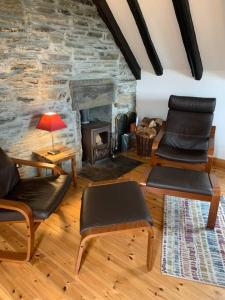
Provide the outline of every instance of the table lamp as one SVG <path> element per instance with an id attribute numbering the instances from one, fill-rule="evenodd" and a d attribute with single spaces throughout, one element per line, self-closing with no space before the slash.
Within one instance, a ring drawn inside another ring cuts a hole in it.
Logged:
<path id="1" fill-rule="evenodd" d="M 61 151 L 55 149 L 54 146 L 54 140 L 53 131 L 59 130 L 67 127 L 63 120 L 61 118 L 57 113 L 53 112 L 47 112 L 42 115 L 36 127 L 36 128 L 47 131 L 51 132 L 52 140 L 52 150 L 48 151 L 49 154 L 57 154 Z"/>

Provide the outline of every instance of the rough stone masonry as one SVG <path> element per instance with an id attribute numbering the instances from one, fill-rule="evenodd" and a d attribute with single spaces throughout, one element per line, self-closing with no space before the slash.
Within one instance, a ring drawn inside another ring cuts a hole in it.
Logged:
<path id="1" fill-rule="evenodd" d="M 113 106 L 113 115 L 135 109 L 136 82 L 120 51 L 116 45 L 108 29 L 99 16 L 95 7 L 91 0 L 0 0 L 0 131 L 0 147 L 7 151 L 13 156 L 23 158 L 31 158 L 32 151 L 52 144 L 50 133 L 36 129 L 36 125 L 43 112 L 52 111 L 58 112 L 62 116 L 68 127 L 55 133 L 55 141 L 76 149 L 78 166 L 80 166 L 82 153 L 81 144 L 80 119 L 79 111 L 72 111 L 69 83 L 71 80 L 86 79 L 98 79 L 111 78 L 115 83 L 115 98 Z"/>

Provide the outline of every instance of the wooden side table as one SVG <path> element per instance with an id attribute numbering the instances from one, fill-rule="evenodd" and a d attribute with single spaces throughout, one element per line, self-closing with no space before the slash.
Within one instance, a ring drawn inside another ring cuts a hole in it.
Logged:
<path id="1" fill-rule="evenodd" d="M 68 147 L 61 145 L 56 145 L 56 149 L 60 151 L 58 154 L 49 154 L 48 151 L 51 150 L 49 147 L 38 150 L 36 150 L 32 153 L 37 160 L 54 164 L 59 165 L 61 165 L 62 162 L 67 160 L 71 160 L 71 167 L 73 179 L 74 186 L 76 186 L 77 182 L 76 167 L 76 152 L 72 149 Z M 38 175 L 40 175 L 39 172 Z"/>

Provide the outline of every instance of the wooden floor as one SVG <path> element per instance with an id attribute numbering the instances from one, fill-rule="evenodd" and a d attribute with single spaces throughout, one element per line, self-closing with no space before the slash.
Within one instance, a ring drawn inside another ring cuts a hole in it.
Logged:
<path id="1" fill-rule="evenodd" d="M 139 230 L 128 233 L 120 233 L 115 235 L 98 238 L 89 244 L 85 256 L 85 261 L 82 266 L 79 277 L 75 277 L 74 272 L 75 256 L 79 241 L 79 222 L 80 200 L 83 189 L 88 185 L 89 181 L 79 177 L 77 189 L 70 188 L 58 213 L 53 215 L 39 227 L 36 237 L 36 243 L 37 249 L 30 263 L 17 264 L 4 262 L 0 263 L 0 299 L 6 300 L 11 299 L 42 299 L 55 300 L 71 299 L 76 300 L 83 299 L 124 299 L 128 300 L 163 299 L 178 300 L 192 299 L 204 300 L 211 299 L 220 300 L 225 299 L 225 289 L 162 275 L 160 271 L 161 241 L 162 237 L 163 203 L 162 198 L 152 195 L 145 189 L 145 194 L 148 206 L 152 214 L 156 230 L 155 260 L 152 272 L 147 272 L 146 263 L 147 233 Z M 0 225 L 0 249 L 24 249 L 24 226 L 20 225 Z M 149 161 L 143 159 L 144 163 L 122 178 L 132 179 L 138 181 L 145 181 L 150 169 Z M 216 169 L 216 172 L 220 180 L 223 193 L 225 193 L 225 170 Z M 130 157 L 137 158 L 135 153 L 128 153 Z"/>

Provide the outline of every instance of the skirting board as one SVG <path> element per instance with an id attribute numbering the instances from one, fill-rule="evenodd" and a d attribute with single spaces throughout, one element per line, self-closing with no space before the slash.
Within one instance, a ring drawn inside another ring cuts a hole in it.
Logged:
<path id="1" fill-rule="evenodd" d="M 224 168 L 225 170 L 225 159 L 215 158 L 213 160 L 213 166 L 217 168 Z"/>

